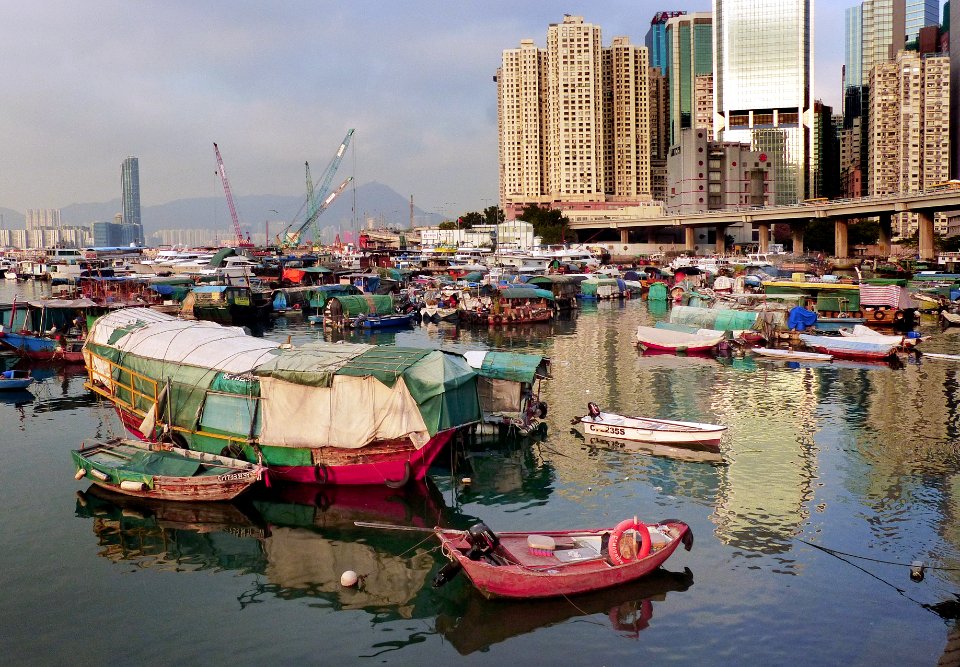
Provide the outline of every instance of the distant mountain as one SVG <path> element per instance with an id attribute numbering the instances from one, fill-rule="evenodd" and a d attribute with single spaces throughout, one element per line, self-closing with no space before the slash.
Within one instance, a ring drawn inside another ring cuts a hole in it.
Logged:
<path id="1" fill-rule="evenodd" d="M 353 228 L 355 219 L 359 226 L 366 226 L 367 220 L 374 220 L 374 226 L 392 226 L 404 228 L 409 226 L 409 200 L 384 184 L 373 182 L 343 192 L 320 217 L 323 227 Z M 160 229 L 216 229 L 232 233 L 232 224 L 225 196 L 175 200 L 164 204 L 143 207 L 141 212 L 145 236 L 149 236 Z M 307 196 L 249 195 L 235 197 L 238 216 L 245 231 L 263 232 L 265 220 L 271 221 L 271 235 L 282 230 L 275 227 L 280 221 L 285 226 L 293 221 L 298 224 L 304 220 L 306 212 L 304 204 Z M 111 221 L 122 209 L 120 198 L 106 202 L 74 204 L 61 208 L 61 222 L 65 225 L 87 225 L 96 221 Z M 437 225 L 443 216 L 414 207 L 414 222 L 416 226 Z M 24 227 L 24 214 L 8 209 L 0 208 L 7 229 Z M 354 216 L 354 200 L 357 204 Z"/>

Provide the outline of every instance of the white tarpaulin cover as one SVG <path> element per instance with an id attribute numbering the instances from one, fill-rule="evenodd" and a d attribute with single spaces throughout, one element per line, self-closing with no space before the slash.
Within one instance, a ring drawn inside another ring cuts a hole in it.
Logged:
<path id="1" fill-rule="evenodd" d="M 430 435 L 417 404 L 401 377 L 391 388 L 372 377 L 357 377 L 336 375 L 329 388 L 303 385 L 267 377 L 260 377 L 260 391 L 263 398 L 260 442 L 265 445 L 295 447 L 316 446 L 316 442 L 339 448 L 360 448 L 375 440 L 409 437 L 418 449 L 426 444 Z"/>
<path id="2" fill-rule="evenodd" d="M 182 320 L 150 309 L 130 307 L 104 316 L 97 321 L 89 335 L 90 342 L 115 348 L 121 352 L 134 354 L 145 358 L 212 369 L 235 374 L 246 373 L 278 354 L 279 343 L 247 335 L 242 328 L 222 326 L 211 322 Z"/>

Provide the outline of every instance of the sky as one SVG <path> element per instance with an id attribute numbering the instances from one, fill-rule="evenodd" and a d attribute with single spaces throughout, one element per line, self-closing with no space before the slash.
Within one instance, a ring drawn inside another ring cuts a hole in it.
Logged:
<path id="1" fill-rule="evenodd" d="M 118 198 L 121 192 L 120 168 L 127 155 L 139 157 L 141 205 L 148 206 L 191 197 L 223 196 L 212 144 L 218 142 L 234 195 L 305 193 L 304 160 L 318 179 L 350 127 L 357 129 L 337 176 L 387 184 L 425 210 L 449 215 L 495 205 L 498 187 L 495 72 L 503 50 L 517 47 L 527 37 L 544 48 L 548 25 L 571 13 L 601 27 L 605 46 L 617 35 L 642 45 L 653 13 L 662 10 L 710 11 L 710 0 L 661 3 L 648 0 L 597 0 L 570 4 L 535 0 L 417 0 L 283 1 L 215 0 L 6 2 L 0 42 L 0 206 L 23 212 L 26 208 L 57 208 Z M 840 98 L 844 9 L 854 1 L 820 0 L 815 6 L 815 96 L 836 107 Z"/>

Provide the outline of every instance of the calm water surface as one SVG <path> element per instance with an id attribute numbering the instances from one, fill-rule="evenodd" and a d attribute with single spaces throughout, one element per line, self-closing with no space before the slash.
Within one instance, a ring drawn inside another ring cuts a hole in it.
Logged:
<path id="1" fill-rule="evenodd" d="M 745 358 L 717 359 L 640 355 L 632 345 L 636 326 L 665 316 L 638 302 L 588 306 L 572 320 L 503 332 L 435 325 L 354 340 L 459 350 L 490 348 L 540 352 L 553 358 L 554 379 L 546 385 L 549 431 L 536 443 L 465 447 L 441 455 L 428 484 L 401 492 L 373 489 L 275 488 L 233 505 L 195 507 L 116 500 L 73 480 L 69 451 L 88 439 L 121 433 L 117 417 L 83 388 L 83 368 L 33 366 L 38 382 L 30 392 L 0 397 L 0 623 L 0 655 L 13 664 L 172 664 L 281 662 L 429 664 L 463 662 L 634 664 L 650 660 L 704 664 L 935 664 L 960 641 L 957 623 L 960 559 L 958 452 L 960 364 L 930 361 L 891 366 L 850 363 L 797 367 Z M 631 586 L 599 594 L 537 603 L 489 602 L 478 595 L 463 576 L 437 590 L 429 582 L 445 561 L 425 534 L 357 529 L 354 520 L 465 527 L 480 518 L 497 531 L 611 525 L 635 514 L 644 519 L 680 518 L 691 525 L 696 538 L 692 552 L 678 551 L 658 575 Z M 586 440 L 570 432 L 570 419 L 584 413 L 587 400 L 616 412 L 728 424 L 721 463 L 678 460 Z M 960 352 L 960 332 L 925 323 L 927 351 Z M 324 336 L 301 324 L 279 320 L 265 336 L 300 343 Z M 0 285 L 0 302 L 35 294 L 36 285 Z M 349 568 L 365 577 L 360 590 L 341 589 L 338 576 Z M 922 583 L 910 581 L 908 564 L 921 559 L 929 568 Z"/>

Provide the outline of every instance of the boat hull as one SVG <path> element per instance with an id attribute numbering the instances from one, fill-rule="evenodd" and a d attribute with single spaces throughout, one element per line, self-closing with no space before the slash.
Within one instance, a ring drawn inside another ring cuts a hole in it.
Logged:
<path id="1" fill-rule="evenodd" d="M 33 378 L 17 379 L 9 380 L 0 378 L 0 391 L 11 390 L 23 390 L 30 386 L 34 382 Z"/>
<path id="2" fill-rule="evenodd" d="M 445 556 L 459 563 L 475 587 L 487 598 L 530 599 L 572 595 L 619 586 L 649 575 L 671 556 L 682 542 L 689 549 L 692 544 L 692 534 L 685 522 L 669 521 L 658 525 L 668 528 L 674 535 L 663 547 L 642 558 L 629 561 L 621 565 L 613 565 L 603 558 L 578 562 L 559 563 L 554 557 L 537 558 L 518 553 L 526 544 L 527 537 L 532 534 L 549 536 L 559 540 L 568 537 L 589 535 L 594 537 L 613 532 L 613 528 L 596 530 L 531 533 L 498 533 L 501 543 L 497 553 L 503 553 L 505 549 L 510 558 L 518 557 L 519 564 L 495 565 L 482 560 L 474 561 L 466 556 L 469 546 L 461 531 L 437 531 Z"/>
<path id="3" fill-rule="evenodd" d="M 318 462 L 313 465 L 287 465 L 271 464 L 266 454 L 265 461 L 271 480 L 296 483 L 335 485 L 373 485 L 384 484 L 396 486 L 423 479 L 433 461 L 451 438 L 456 429 L 450 429 L 436 434 L 422 448 L 417 449 L 408 441 L 391 441 L 387 443 L 376 443 L 357 449 L 340 449 L 329 447 L 319 447 L 311 450 L 311 459 Z M 144 418 L 118 407 L 117 411 L 127 431 L 136 438 L 147 441 L 138 429 Z"/>
<path id="4" fill-rule="evenodd" d="M 630 418 L 620 421 L 605 419 L 593 420 L 587 415 L 579 423 L 585 435 L 612 437 L 621 440 L 672 445 L 696 445 L 710 447 L 718 447 L 727 428 L 725 426 L 684 422 L 674 422 L 666 420 L 635 420 L 652 422 L 649 429 L 630 424 Z"/>
<path id="5" fill-rule="evenodd" d="M 60 361 L 70 363 L 83 363 L 82 351 L 67 350 L 55 339 L 37 336 L 7 332 L 3 332 L 0 336 L 0 346 L 13 350 L 21 357 L 35 361 Z"/>
<path id="6" fill-rule="evenodd" d="M 261 466 L 222 457 L 216 457 L 195 452 L 187 452 L 174 448 L 168 450 L 136 443 L 128 447 L 123 444 L 131 441 L 119 441 L 71 451 L 78 473 L 78 479 L 87 479 L 99 487 L 128 496 L 175 501 L 227 501 L 235 498 L 261 479 L 264 471 Z M 96 458 L 105 449 L 109 451 L 116 449 L 118 445 L 129 451 L 149 451 L 160 454 L 185 456 L 201 463 L 222 468 L 222 473 L 190 476 L 148 475 L 150 483 L 125 486 L 126 482 L 122 481 L 128 473 L 123 466 L 105 465 Z"/>

